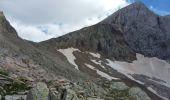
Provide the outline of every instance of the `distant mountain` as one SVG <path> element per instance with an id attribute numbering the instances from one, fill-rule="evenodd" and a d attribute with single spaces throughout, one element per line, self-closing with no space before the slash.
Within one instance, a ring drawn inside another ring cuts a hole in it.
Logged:
<path id="1" fill-rule="evenodd" d="M 170 58 L 170 47 L 169 43 L 170 37 L 170 24 L 169 20 L 170 21 L 168 16 L 161 16 L 157 15 L 148 9 L 143 3 L 139 2 L 137 2 L 122 9 L 113 14 L 101 22 L 102 23 L 111 25 L 116 28 L 120 30 L 122 32 L 126 42 L 128 43 L 129 47 L 133 49 L 133 51 L 143 54 L 146 56 L 152 57 L 156 57 L 167 60 Z"/>
<path id="2" fill-rule="evenodd" d="M 151 11 L 141 2 L 137 2 L 119 10 L 98 24 L 84 28 L 74 32 L 69 33 L 63 36 L 38 43 L 24 40 L 20 38 L 15 30 L 6 19 L 2 12 L 0 15 L 0 97 L 11 98 L 26 98 L 23 100 L 31 100 L 35 98 L 39 100 L 43 98 L 50 100 L 169 100 L 170 98 L 170 53 L 170 16 L 160 16 L 155 14 Z"/>

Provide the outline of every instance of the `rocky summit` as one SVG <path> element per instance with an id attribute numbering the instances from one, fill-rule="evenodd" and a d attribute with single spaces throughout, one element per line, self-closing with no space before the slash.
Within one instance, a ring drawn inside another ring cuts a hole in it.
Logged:
<path id="1" fill-rule="evenodd" d="M 15 30 L 6 19 L 3 13 L 0 11 L 0 99 L 5 100 L 170 100 L 170 43 L 170 16 L 160 16 L 151 11 L 141 2 L 137 2 L 119 10 L 100 22 L 94 25 L 80 29 L 80 30 L 72 32 L 60 37 L 37 43 L 21 39 Z"/>

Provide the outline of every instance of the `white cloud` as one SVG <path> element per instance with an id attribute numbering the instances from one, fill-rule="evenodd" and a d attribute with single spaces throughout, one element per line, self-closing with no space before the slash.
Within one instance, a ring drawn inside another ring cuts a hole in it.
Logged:
<path id="1" fill-rule="evenodd" d="M 163 16 L 166 15 L 168 15 L 170 12 L 159 10 L 155 8 L 152 6 L 150 6 L 150 9 L 155 12 Z"/>
<path id="2" fill-rule="evenodd" d="M 8 19 L 16 29 L 19 35 L 20 36 L 25 39 L 31 40 L 36 42 L 48 39 L 52 37 L 60 36 L 67 33 L 68 32 L 76 30 L 82 28 L 82 27 L 91 25 L 96 23 L 103 19 L 108 15 L 112 13 L 118 9 L 127 5 L 128 4 L 126 0 L 11 0 L 1 0 L 0 3 L 0 9 L 3 10 Z"/>

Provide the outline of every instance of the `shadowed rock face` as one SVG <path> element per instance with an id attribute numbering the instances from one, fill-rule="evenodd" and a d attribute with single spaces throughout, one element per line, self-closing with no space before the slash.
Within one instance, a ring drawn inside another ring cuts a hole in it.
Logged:
<path id="1" fill-rule="evenodd" d="M 73 47 L 81 49 L 83 51 L 89 51 L 98 52 L 110 58 L 114 58 L 117 60 L 121 60 L 130 61 L 135 59 L 135 53 L 129 48 L 127 44 L 124 40 L 122 33 L 119 31 L 114 29 L 111 25 L 105 24 L 98 24 L 93 26 L 85 28 L 67 35 L 55 39 L 56 45 L 55 47 L 64 48 Z"/>
<path id="2" fill-rule="evenodd" d="M 106 19 L 101 22 L 102 23 L 109 24 L 118 29 L 122 32 L 124 37 L 126 41 L 129 45 L 134 51 L 145 55 L 146 56 L 152 57 L 154 56 L 158 57 L 162 59 L 169 59 L 170 55 L 169 46 L 169 44 L 167 44 L 170 38 L 170 17 L 168 16 L 159 16 L 155 14 L 151 11 L 143 4 L 141 2 L 137 2 L 124 8 L 113 14 Z"/>
<path id="3" fill-rule="evenodd" d="M 3 13 L 4 12 L 0 12 L 0 32 L 5 35 L 6 34 L 7 35 L 13 35 L 17 36 L 15 29 L 14 29 L 6 19 Z M 11 34 L 11 33 L 12 33 L 13 34 Z"/>

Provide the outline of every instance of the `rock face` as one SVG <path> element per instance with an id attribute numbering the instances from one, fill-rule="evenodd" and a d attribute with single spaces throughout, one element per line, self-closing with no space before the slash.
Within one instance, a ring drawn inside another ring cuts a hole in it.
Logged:
<path id="1" fill-rule="evenodd" d="M 131 48 L 136 52 L 143 54 L 146 56 L 153 57 L 158 57 L 162 59 L 169 59 L 170 55 L 169 47 L 169 43 L 168 45 L 170 35 L 168 34 L 170 33 L 169 26 L 170 26 L 168 22 L 169 22 L 169 17 L 167 16 L 159 16 L 155 14 L 146 7 L 143 3 L 139 2 L 137 2 L 122 9 L 113 14 L 103 21 L 101 23 L 109 24 L 118 29 L 122 32 L 124 37 L 130 48 Z"/>
<path id="2" fill-rule="evenodd" d="M 15 29 L 14 29 L 6 19 L 3 13 L 4 12 L 0 12 L 0 33 L 6 33 L 6 35 L 9 35 L 12 36 L 10 35 L 17 36 Z"/>
<path id="3" fill-rule="evenodd" d="M 78 48 L 83 51 L 89 51 L 98 52 L 102 54 L 107 57 L 116 59 L 117 60 L 126 61 L 130 61 L 135 59 L 135 54 L 128 46 L 123 37 L 123 35 L 120 31 L 113 29 L 115 28 L 108 24 L 98 24 L 90 27 L 84 28 L 80 30 L 63 36 L 56 39 L 53 39 L 45 41 L 39 44 L 40 45 L 44 45 L 51 49 L 54 47 L 60 48 L 64 48 L 73 47 Z M 52 45 L 49 45 L 50 44 Z"/>
<path id="4" fill-rule="evenodd" d="M 79 100 L 76 94 L 73 90 L 69 89 L 67 89 L 64 94 L 63 100 Z"/>
<path id="5" fill-rule="evenodd" d="M 49 100 L 49 89 L 48 89 L 46 84 L 41 82 L 40 82 L 36 84 L 35 85 L 30 91 L 27 96 L 27 100 Z"/>

